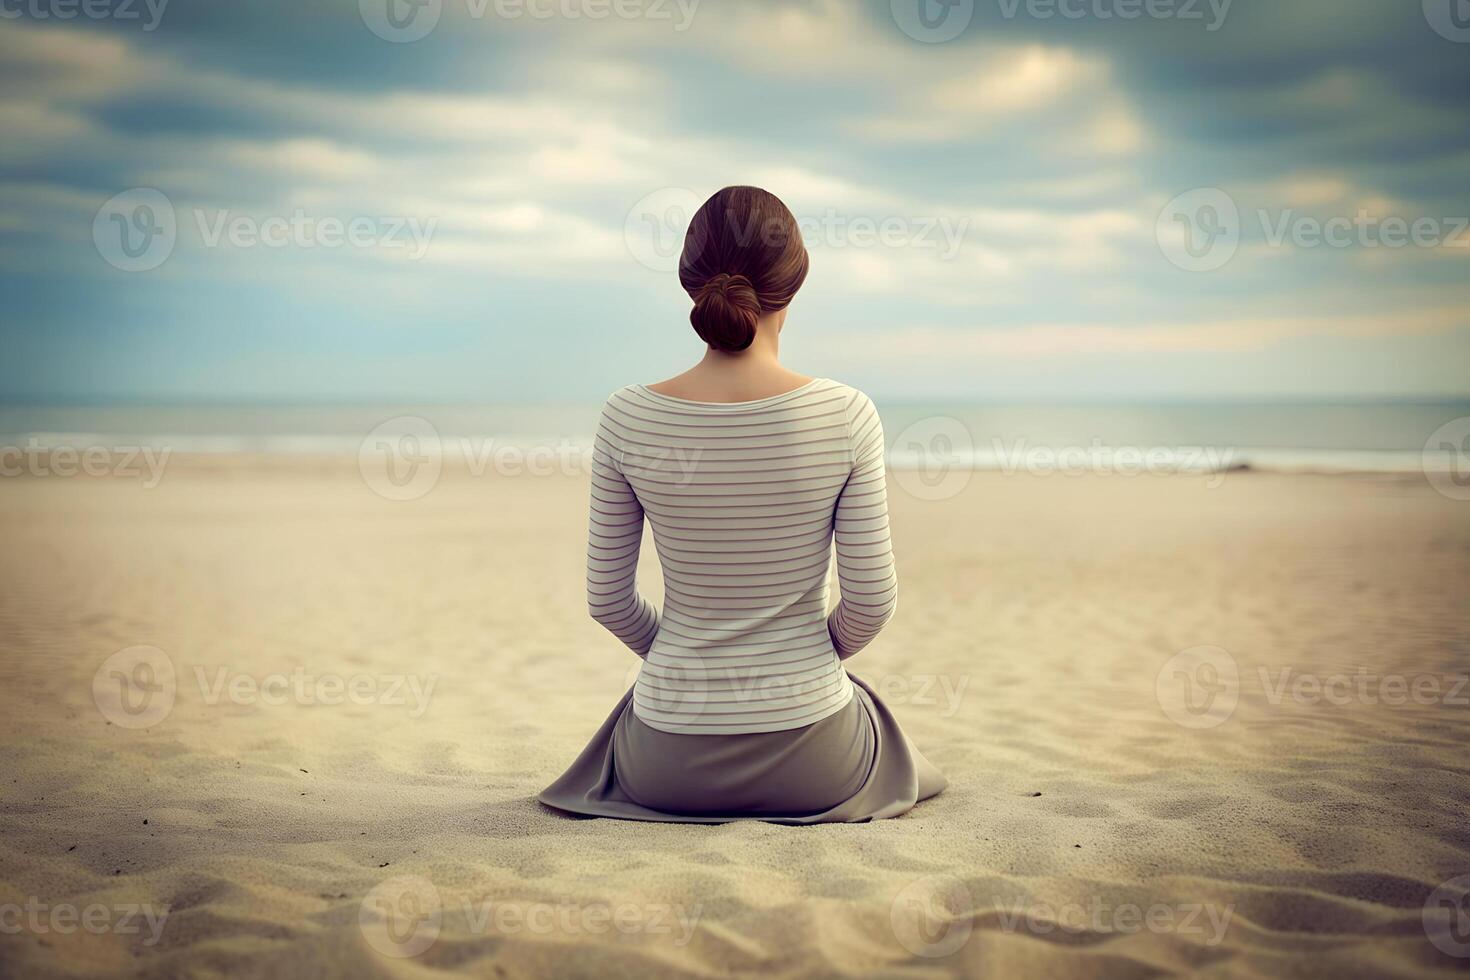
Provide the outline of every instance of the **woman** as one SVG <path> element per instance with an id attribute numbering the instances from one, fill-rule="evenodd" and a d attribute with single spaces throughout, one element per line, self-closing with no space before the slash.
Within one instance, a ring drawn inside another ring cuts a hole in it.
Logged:
<path id="1" fill-rule="evenodd" d="M 707 200 L 691 220 L 680 262 L 680 280 L 695 302 L 690 321 L 708 349 L 701 363 L 667 382 L 626 387 L 610 397 L 602 413 L 594 448 L 587 591 L 591 615 L 644 660 L 635 683 L 570 769 L 538 798 L 550 806 L 579 814 L 649 820 L 710 823 L 749 818 L 795 823 L 858 821 L 899 815 L 945 788 L 945 778 L 918 753 L 873 691 L 840 666 L 873 639 L 895 610 L 896 582 L 887 519 L 882 428 L 870 399 L 846 385 L 795 374 L 778 363 L 778 344 L 789 304 L 806 276 L 809 261 L 794 218 L 780 199 L 756 187 L 727 187 Z M 636 571 L 644 517 L 649 519 L 664 572 L 665 599 L 662 613 L 637 592 Z M 841 598 L 827 616 L 831 548 L 835 537 Z"/>

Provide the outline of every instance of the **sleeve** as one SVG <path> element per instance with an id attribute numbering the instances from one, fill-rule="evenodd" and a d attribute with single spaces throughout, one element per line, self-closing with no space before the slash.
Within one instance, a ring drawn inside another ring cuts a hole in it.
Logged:
<path id="1" fill-rule="evenodd" d="M 882 425 L 875 408 L 866 395 L 858 393 L 849 408 L 849 434 L 853 456 L 853 467 L 837 501 L 834 522 L 840 601 L 828 619 L 829 634 L 841 660 L 858 653 L 874 638 L 893 615 L 897 602 L 897 581 L 890 538 L 886 493 L 885 458 Z"/>
<path id="2" fill-rule="evenodd" d="M 647 654 L 658 628 L 658 615 L 652 603 L 638 593 L 636 578 L 644 519 L 642 506 L 623 472 L 621 445 L 614 420 L 610 419 L 611 400 L 600 420 L 593 447 L 586 587 L 589 615 L 641 657 Z"/>

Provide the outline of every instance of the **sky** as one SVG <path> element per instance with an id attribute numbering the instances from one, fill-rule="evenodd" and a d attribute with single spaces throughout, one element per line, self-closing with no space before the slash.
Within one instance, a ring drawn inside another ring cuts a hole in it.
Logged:
<path id="1" fill-rule="evenodd" d="M 794 369 L 855 384 L 877 397 L 988 400 L 1426 398 L 1470 395 L 1470 17 L 1465 0 L 740 0 L 0 0 L 0 401 L 15 403 L 175 402 L 368 403 L 580 401 L 679 372 L 702 355 L 673 266 L 688 213 L 721 185 L 755 183 L 782 197 L 801 221 L 813 265 L 783 332 L 783 359 Z"/>

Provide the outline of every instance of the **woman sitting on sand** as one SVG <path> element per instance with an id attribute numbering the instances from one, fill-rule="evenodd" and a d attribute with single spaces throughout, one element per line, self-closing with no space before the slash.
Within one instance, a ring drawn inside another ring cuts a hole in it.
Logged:
<path id="1" fill-rule="evenodd" d="M 691 220 L 680 262 L 680 280 L 695 302 L 690 321 L 709 348 L 698 365 L 666 382 L 622 388 L 603 408 L 594 446 L 587 589 L 590 614 L 644 660 L 636 681 L 570 769 L 538 797 L 550 806 L 580 814 L 661 821 L 712 822 L 751 818 L 797 823 L 856 821 L 897 816 L 946 787 L 945 779 L 913 746 L 871 688 L 847 674 L 841 663 L 870 643 L 895 610 L 896 583 L 887 516 L 882 426 L 871 400 L 847 385 L 792 373 L 777 358 L 788 305 L 805 279 L 809 260 L 794 218 L 779 198 L 756 187 L 727 187 L 708 199 Z M 661 612 L 637 592 L 636 571 L 645 514 L 649 519 L 664 573 L 665 601 Z M 832 541 L 835 537 L 841 597 L 827 616 Z"/>

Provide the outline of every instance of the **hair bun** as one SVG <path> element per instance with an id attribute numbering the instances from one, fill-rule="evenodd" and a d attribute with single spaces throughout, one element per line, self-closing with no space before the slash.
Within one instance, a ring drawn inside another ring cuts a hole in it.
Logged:
<path id="1" fill-rule="evenodd" d="M 731 353 L 747 350 L 753 340 L 760 315 L 786 309 L 804 280 L 810 263 L 795 217 L 777 197 L 760 188 L 740 185 L 722 188 L 703 203 L 691 218 L 679 263 L 679 282 L 695 304 L 689 318 L 698 335 L 712 348 Z"/>
<path id="2" fill-rule="evenodd" d="M 709 345 L 721 351 L 736 352 L 745 350 L 753 342 L 761 309 L 757 292 L 749 279 L 742 274 L 718 273 L 707 280 L 694 296 L 695 305 L 690 315 L 691 322 L 698 335 Z"/>

